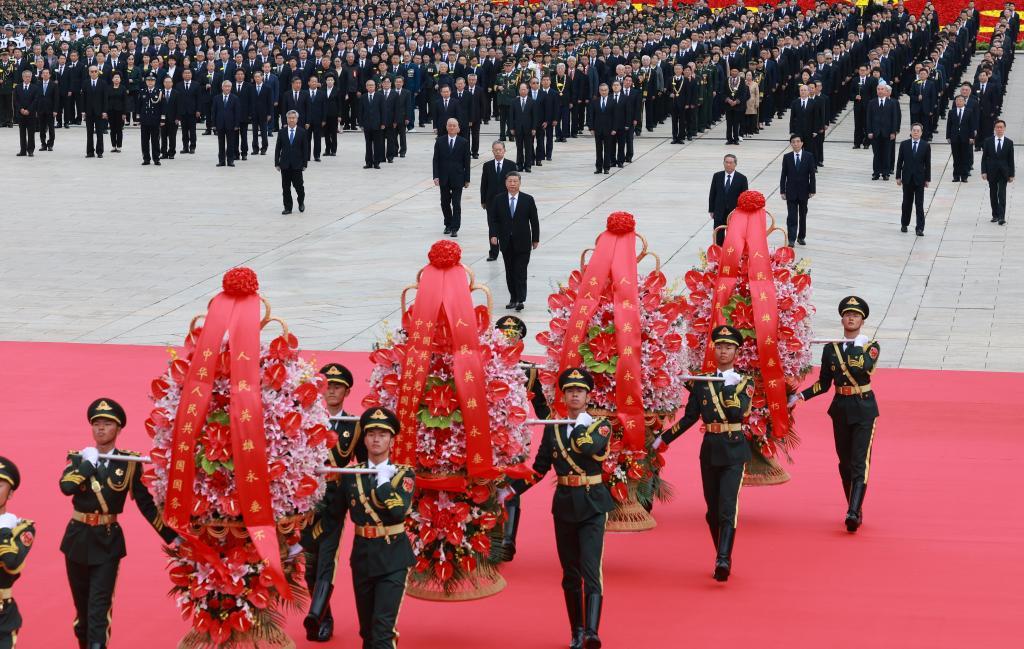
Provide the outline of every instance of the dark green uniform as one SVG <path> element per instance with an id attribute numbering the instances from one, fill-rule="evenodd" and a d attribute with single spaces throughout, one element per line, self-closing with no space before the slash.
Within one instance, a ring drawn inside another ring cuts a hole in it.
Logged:
<path id="1" fill-rule="evenodd" d="M 151 495 L 142 481 L 142 467 L 135 461 L 99 460 L 98 467 L 75 453 L 69 453 L 59 486 L 62 493 L 71 498 L 75 514 L 66 527 L 60 547 L 65 556 L 67 574 L 76 611 L 74 631 L 80 647 L 91 649 L 102 649 L 109 640 L 113 595 L 120 559 L 127 555 L 123 530 L 117 521 L 129 497 L 134 499 L 140 512 L 167 543 L 174 541 L 178 535 L 165 525 Z M 124 426 L 123 410 L 111 399 L 98 399 L 90 408 L 90 421 L 108 411 L 120 417 L 119 423 Z M 112 454 L 128 456 L 136 454 L 115 448 Z"/>
<path id="2" fill-rule="evenodd" d="M 497 101 L 499 113 L 499 139 L 505 140 L 507 135 L 510 116 L 510 108 L 514 99 L 517 95 L 520 75 L 518 70 L 507 68 L 498 74 L 497 81 L 495 85 L 495 89 L 497 93 Z"/>
<path id="3" fill-rule="evenodd" d="M 827 344 L 823 349 L 818 380 L 800 394 L 806 400 L 827 392 L 834 383 L 836 390 L 828 411 L 832 420 L 836 452 L 839 459 L 839 471 L 848 503 L 847 530 L 855 532 L 862 522 L 862 506 L 870 471 L 871 451 L 879 409 L 870 381 L 880 354 L 880 347 L 878 341 L 871 340 L 860 347 L 852 342 Z M 864 301 L 853 295 L 841 301 L 840 314 L 852 309 L 866 316 L 868 308 Z"/>
<path id="4" fill-rule="evenodd" d="M 29 520 L 18 520 L 12 527 L 0 527 L 0 649 L 11 649 L 16 645 L 18 632 L 22 625 L 22 619 L 16 602 L 13 597 L 13 585 L 20 577 L 25 561 L 34 541 L 35 531 L 33 522 Z M 15 465 L 6 458 L 0 456 L 0 480 L 11 484 L 11 493 L 18 488 L 20 481 L 20 475 Z"/>

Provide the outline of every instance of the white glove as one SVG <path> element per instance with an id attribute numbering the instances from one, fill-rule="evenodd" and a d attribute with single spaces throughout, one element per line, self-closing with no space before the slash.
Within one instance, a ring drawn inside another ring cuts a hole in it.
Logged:
<path id="1" fill-rule="evenodd" d="M 6 528 L 7 529 L 12 529 L 18 524 L 19 520 L 17 516 L 11 513 L 5 513 L 0 516 L 0 529 Z"/>
<path id="2" fill-rule="evenodd" d="M 92 465 L 97 466 L 99 459 L 99 451 L 94 447 L 86 447 L 80 451 L 80 456 L 82 460 L 90 462 Z"/>
<path id="3" fill-rule="evenodd" d="M 585 426 L 589 427 L 594 421 L 593 417 L 585 411 L 579 414 L 576 419 L 575 426 Z"/>
<path id="4" fill-rule="evenodd" d="M 789 397 L 787 405 L 788 408 L 791 409 L 794 407 L 799 400 L 798 394 L 794 394 Z"/>
<path id="5" fill-rule="evenodd" d="M 398 470 L 394 465 L 386 464 L 377 467 L 376 485 L 380 486 L 390 481 Z"/>
<path id="6" fill-rule="evenodd" d="M 652 444 L 652 449 L 657 450 L 665 445 L 662 437 L 659 435 L 655 437 L 655 438 Z"/>
<path id="7" fill-rule="evenodd" d="M 869 342 L 870 339 L 866 336 L 860 334 L 854 339 L 853 343 L 855 347 L 862 347 Z"/>
<path id="8" fill-rule="evenodd" d="M 287 559 L 289 560 L 294 559 L 297 555 L 301 554 L 304 550 L 301 544 L 296 543 L 289 546 L 289 549 Z"/>
<path id="9" fill-rule="evenodd" d="M 742 378 L 740 374 L 731 369 L 726 371 L 722 375 L 724 379 L 724 384 L 727 386 L 733 386 L 739 383 Z"/>
<path id="10" fill-rule="evenodd" d="M 499 489 L 497 493 L 497 498 L 500 503 L 504 503 L 515 496 L 515 491 L 508 487 L 504 487 Z"/>

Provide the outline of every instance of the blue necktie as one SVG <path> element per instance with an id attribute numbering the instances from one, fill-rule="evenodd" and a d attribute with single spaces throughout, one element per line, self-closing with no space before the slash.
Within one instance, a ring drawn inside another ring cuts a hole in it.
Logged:
<path id="1" fill-rule="evenodd" d="M 289 139 L 291 145 L 294 141 L 294 129 L 290 129 L 289 132 Z"/>

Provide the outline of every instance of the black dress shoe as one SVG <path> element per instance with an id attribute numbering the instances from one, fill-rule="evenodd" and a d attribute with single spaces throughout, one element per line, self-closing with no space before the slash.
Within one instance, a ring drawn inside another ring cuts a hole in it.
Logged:
<path id="1" fill-rule="evenodd" d="M 457 238 L 458 236 L 458 232 L 454 230 L 450 233 L 450 237 L 453 238 Z"/>
<path id="2" fill-rule="evenodd" d="M 618 163 L 617 166 L 619 168 L 624 168 L 624 164 L 622 163 Z"/>
<path id="3" fill-rule="evenodd" d="M 232 167 L 234 167 L 235 166 L 233 161 L 227 163 L 227 166 Z"/>
<path id="4" fill-rule="evenodd" d="M 16 157 L 23 157 L 27 156 L 27 152 L 19 152 L 17 155 L 16 153 Z"/>
<path id="5" fill-rule="evenodd" d="M 525 307 L 524 302 L 520 302 L 516 305 L 515 310 L 518 311 L 523 311 Z"/>
<path id="6" fill-rule="evenodd" d="M 875 174 L 874 173 L 871 177 L 872 182 L 873 181 L 875 181 L 879 180 L 879 175 Z"/>
<path id="7" fill-rule="evenodd" d="M 86 154 L 85 158 L 91 158 L 95 157 L 94 154 Z"/>
<path id="8" fill-rule="evenodd" d="M 916 230 L 916 235 L 923 238 L 924 234 L 923 230 Z"/>
<path id="9" fill-rule="evenodd" d="M 996 224 L 999 220 L 999 218 L 998 217 L 991 217 L 993 218 L 989 221 Z"/>
<path id="10" fill-rule="evenodd" d="M 449 227 L 445 227 L 443 235 L 449 235 L 451 232 L 451 228 Z"/>
<path id="11" fill-rule="evenodd" d="M 242 154 L 241 156 L 241 160 L 243 161 L 247 161 L 248 154 Z"/>
<path id="12" fill-rule="evenodd" d="M 314 160 L 316 162 L 321 162 L 321 158 L 319 157 L 315 157 Z"/>
<path id="13" fill-rule="evenodd" d="M 507 304 L 505 308 L 510 310 L 516 308 L 517 304 L 516 302 L 511 302 Z"/>
<path id="14" fill-rule="evenodd" d="M 363 169 L 371 169 L 373 166 L 374 165 L 366 164 L 363 167 Z"/>
<path id="15" fill-rule="evenodd" d="M 156 166 L 160 166 L 161 162 L 160 164 L 159 160 L 154 160 L 153 164 Z"/>
<path id="16" fill-rule="evenodd" d="M 34 152 L 30 151 L 29 153 L 28 151 L 28 157 L 34 157 Z M 100 157 L 102 157 L 101 155 Z"/>
<path id="17" fill-rule="evenodd" d="M 889 181 L 890 179 L 890 175 L 887 174 L 882 176 L 883 181 Z"/>
<path id="18" fill-rule="evenodd" d="M 380 165 L 379 164 L 375 164 L 374 163 L 373 168 L 378 170 L 380 169 Z"/>
<path id="19" fill-rule="evenodd" d="M 797 242 L 800 245 L 806 245 L 806 243 L 804 239 L 798 239 Z"/>
<path id="20" fill-rule="evenodd" d="M 901 232 L 904 233 L 908 232 L 908 230 L 907 226 L 901 226 Z"/>
<path id="21" fill-rule="evenodd" d="M 543 166 L 541 161 L 537 161 L 535 164 L 535 166 L 539 167 Z"/>
<path id="22" fill-rule="evenodd" d="M 604 174 L 609 174 L 610 172 L 611 171 L 607 168 L 606 167 L 603 171 Z"/>
<path id="23" fill-rule="evenodd" d="M 595 170 L 594 174 L 602 174 L 602 170 L 600 169 L 596 170 Z M 604 171 L 604 173 L 607 173 L 607 171 Z M 21 155 L 25 155 L 23 154 L 18 154 Z"/>
<path id="24" fill-rule="evenodd" d="M 292 210 L 288 209 L 286 209 L 281 212 L 282 215 L 287 215 L 292 213 Z"/>
<path id="25" fill-rule="evenodd" d="M 304 203 L 299 201 L 298 206 L 300 212 L 304 212 L 305 208 Z"/>
<path id="26" fill-rule="evenodd" d="M 966 176 L 965 176 L 960 179 L 961 184 L 962 183 L 967 183 L 968 181 Z"/>
<path id="27" fill-rule="evenodd" d="M 952 182 L 957 183 L 961 182 L 960 181 L 960 179 L 958 176 L 954 176 L 952 179 Z"/>
<path id="28" fill-rule="evenodd" d="M 224 167 L 225 165 L 226 164 L 222 162 L 218 162 L 216 166 L 219 167 Z"/>
<path id="29" fill-rule="evenodd" d="M 495 261 L 497 260 L 497 256 L 488 256 L 486 260 L 486 261 L 490 262 Z"/>
<path id="30" fill-rule="evenodd" d="M 997 223 L 1001 226 L 1005 226 L 1006 222 L 1004 219 L 1000 219 Z"/>
<path id="31" fill-rule="evenodd" d="M 189 150 L 188 149 L 184 149 L 178 152 L 181 154 L 188 154 L 189 152 Z"/>

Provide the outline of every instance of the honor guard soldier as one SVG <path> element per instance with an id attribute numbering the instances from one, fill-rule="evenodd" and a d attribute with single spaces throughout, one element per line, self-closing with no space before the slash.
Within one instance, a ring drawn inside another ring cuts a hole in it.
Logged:
<path id="1" fill-rule="evenodd" d="M 516 541 L 521 511 L 520 497 L 513 492 L 504 502 L 507 516 L 503 531 L 502 543 L 492 545 L 492 557 L 500 561 L 512 561 L 516 552 Z M 536 419 L 547 419 L 551 413 L 538 380 L 538 367 L 533 364 L 524 364 L 523 368 L 526 376 L 526 388 L 535 412 Z M 518 342 L 524 339 L 527 333 L 526 325 L 520 318 L 510 315 L 497 319 L 496 328 L 503 332 L 508 339 L 514 342 Z"/>
<path id="2" fill-rule="evenodd" d="M 602 566 L 605 526 L 608 512 L 614 507 L 610 493 L 602 478 L 602 463 L 608 454 L 612 425 L 606 418 L 594 418 L 586 412 L 589 394 L 593 387 L 593 378 L 585 369 L 571 368 L 562 372 L 558 380 L 569 419 L 575 419 L 575 424 L 547 425 L 533 467 L 538 477 L 527 480 L 517 480 L 512 483 L 514 492 L 522 494 L 553 467 L 558 477 L 552 505 L 557 550 L 563 574 L 562 584 L 571 631 L 570 649 L 600 649 L 602 643 L 598 633 L 602 606 L 603 588 Z"/>
<path id="3" fill-rule="evenodd" d="M 337 556 L 344 520 L 340 519 L 334 520 L 333 501 L 337 494 L 342 478 L 341 474 L 326 474 L 327 486 L 324 498 L 312 522 L 303 530 L 301 543 L 306 550 L 306 570 L 305 577 L 311 600 L 309 612 L 304 621 L 308 640 L 318 642 L 328 642 L 333 635 L 334 622 L 330 604 L 337 561 Z M 326 389 L 324 397 L 329 415 L 330 427 L 337 434 L 338 442 L 331 450 L 327 466 L 338 468 L 348 466 L 355 456 L 360 462 L 366 460 L 366 449 L 360 443 L 355 421 L 343 421 L 341 418 L 351 416 L 342 408 L 353 384 L 353 375 L 346 367 L 338 363 L 330 363 L 321 368 L 320 372 L 326 379 Z"/>
<path id="4" fill-rule="evenodd" d="M 142 481 L 142 471 L 139 462 L 101 459 L 99 453 L 130 456 L 134 453 L 114 448 L 117 438 L 126 423 L 125 411 L 116 401 L 101 397 L 89 405 L 87 412 L 96 446 L 69 453 L 68 461 L 60 480 L 61 492 L 72 499 L 74 511 L 65 531 L 60 548 L 66 558 L 66 569 L 76 611 L 74 630 L 80 649 L 104 649 L 109 639 L 113 595 L 120 561 L 126 554 L 125 537 L 118 520 L 128 497 L 132 497 L 141 513 L 167 543 L 178 542 L 177 534 L 164 523 L 151 495 Z"/>
<path id="5" fill-rule="evenodd" d="M 862 507 L 870 470 L 872 444 L 879 410 L 870 382 L 880 354 L 879 344 L 860 333 L 864 320 L 869 316 L 869 307 L 864 300 L 856 296 L 848 296 L 841 301 L 838 308 L 844 330 L 845 342 L 827 344 L 823 349 L 818 380 L 809 388 L 790 398 L 790 407 L 794 406 L 797 400 L 807 400 L 826 392 L 834 382 L 835 393 L 828 412 L 832 419 L 836 451 L 839 459 L 839 471 L 848 503 L 845 525 L 849 532 L 856 532 L 862 523 Z"/>
<path id="6" fill-rule="evenodd" d="M 156 76 L 151 74 L 145 77 L 145 87 L 139 91 L 137 107 L 139 112 L 140 140 L 143 159 L 142 165 L 150 165 L 151 159 L 154 165 L 160 166 L 160 130 L 164 120 L 162 107 L 163 93 L 156 86 Z"/>
<path id="7" fill-rule="evenodd" d="M 725 582 L 731 574 L 731 558 L 738 516 L 738 499 L 744 476 L 745 463 L 751 459 L 751 450 L 743 430 L 743 423 L 750 412 L 754 390 L 753 381 L 733 370 L 738 350 L 743 342 L 743 335 L 734 327 L 723 325 L 715 328 L 711 340 L 718 369 L 713 376 L 722 377 L 724 381 L 691 381 L 687 383 L 689 396 L 682 419 L 654 441 L 654 449 L 670 443 L 699 421 L 704 423 L 704 435 L 699 456 L 704 497 L 707 505 L 706 519 L 717 551 L 714 573 L 714 579 Z"/>
<path id="8" fill-rule="evenodd" d="M 17 643 L 18 632 L 23 622 L 12 593 L 12 586 L 19 578 L 25 561 L 34 541 L 35 528 L 32 521 L 19 518 L 7 509 L 11 496 L 20 484 L 20 474 L 15 464 L 5 457 L 0 457 L 0 649 L 13 649 Z"/>
<path id="9" fill-rule="evenodd" d="M 394 438 L 399 432 L 399 419 L 390 411 L 379 406 L 366 410 L 360 418 L 359 427 L 368 456 L 366 462 L 357 464 L 357 468 L 376 469 L 376 475 L 345 474 L 338 488 L 334 515 L 340 521 L 348 512 L 355 526 L 355 534 L 350 561 L 360 634 L 365 648 L 377 649 L 396 646 L 399 635 L 395 627 L 404 595 L 408 573 L 415 560 L 411 545 L 405 529 L 405 520 L 411 509 L 416 477 L 411 467 L 391 463 L 389 457 Z"/>

